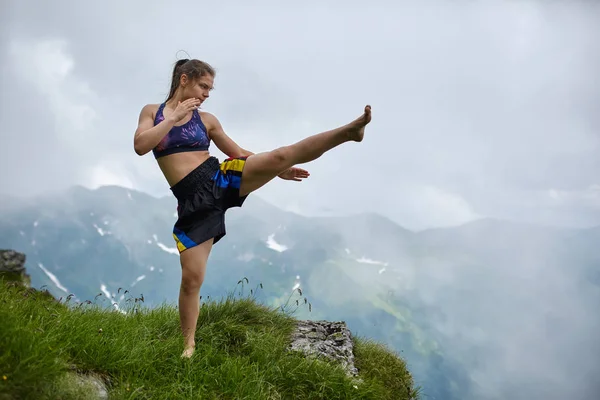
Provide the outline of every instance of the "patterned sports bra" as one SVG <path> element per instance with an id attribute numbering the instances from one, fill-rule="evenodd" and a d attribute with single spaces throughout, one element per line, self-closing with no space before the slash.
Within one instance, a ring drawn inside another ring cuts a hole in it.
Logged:
<path id="1" fill-rule="evenodd" d="M 163 138 L 153 150 L 154 157 L 157 158 L 175 153 L 191 151 L 207 151 L 210 145 L 210 138 L 208 137 L 207 130 L 200 117 L 198 110 L 194 108 L 191 120 L 185 124 L 180 126 L 174 126 Z M 155 127 L 159 123 L 164 120 L 163 110 L 166 103 L 162 103 L 157 110 L 154 122 Z"/>

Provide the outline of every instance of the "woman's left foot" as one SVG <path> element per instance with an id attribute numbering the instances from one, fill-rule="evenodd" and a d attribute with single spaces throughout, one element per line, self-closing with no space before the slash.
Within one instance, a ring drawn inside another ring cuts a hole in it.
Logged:
<path id="1" fill-rule="evenodd" d="M 365 126 L 371 121 L 371 106 L 366 104 L 363 115 L 358 118 L 352 122 L 348 126 L 348 138 L 353 141 L 360 142 L 363 140 L 365 130 Z"/>
<path id="2" fill-rule="evenodd" d="M 181 356 L 183 358 L 191 358 L 195 350 L 195 346 L 186 346 Z"/>

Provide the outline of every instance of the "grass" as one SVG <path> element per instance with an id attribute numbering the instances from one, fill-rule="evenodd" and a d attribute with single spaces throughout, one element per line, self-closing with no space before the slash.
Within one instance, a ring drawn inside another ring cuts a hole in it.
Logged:
<path id="1" fill-rule="evenodd" d="M 131 298 L 125 314 L 89 301 L 75 305 L 56 301 L 46 293 L 7 282 L 0 278 L 0 400 L 10 400 L 23 398 L 78 400 L 93 399 L 91 386 L 78 383 L 78 376 L 93 375 L 105 381 L 110 399 L 415 399 L 419 393 L 403 360 L 383 345 L 361 337 L 355 337 L 355 363 L 359 371 L 360 384 L 348 377 L 339 365 L 287 351 L 289 334 L 294 330 L 295 319 L 284 310 L 259 304 L 251 297 L 235 298 L 231 295 L 219 301 L 203 301 L 196 336 L 196 352 L 191 360 L 181 359 L 182 345 L 177 308 L 167 305 L 150 308 L 143 307 L 141 299 Z"/>

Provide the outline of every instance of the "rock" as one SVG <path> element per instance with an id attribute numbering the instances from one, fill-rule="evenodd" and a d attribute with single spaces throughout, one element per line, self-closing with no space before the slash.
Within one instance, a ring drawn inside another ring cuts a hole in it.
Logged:
<path id="1" fill-rule="evenodd" d="M 86 393 L 90 399 L 106 400 L 109 398 L 108 394 L 108 390 L 103 378 L 98 375 L 92 374 L 73 374 L 72 376 L 80 387 L 81 388 L 86 390 Z"/>
<path id="2" fill-rule="evenodd" d="M 103 375 L 91 372 L 80 371 L 74 366 L 70 366 L 71 371 L 60 377 L 55 386 L 56 387 L 55 398 L 75 398 L 83 400 L 108 400 L 109 396 L 109 389 L 108 391 L 109 380 Z"/>
<path id="3" fill-rule="evenodd" d="M 291 337 L 290 350 L 295 351 L 299 351 L 308 356 L 322 356 L 330 360 L 340 363 L 347 372 L 349 376 L 355 377 L 358 375 L 358 371 L 354 364 L 353 342 L 351 333 L 347 327 L 346 322 L 314 321 L 303 320 L 298 322 L 297 327 Z"/>
<path id="4" fill-rule="evenodd" d="M 26 273 L 25 262 L 26 258 L 25 254 L 12 250 L 5 250 L 0 250 L 0 278 L 7 282 L 7 284 L 25 288 L 23 295 L 24 297 L 28 297 L 32 295 L 54 301 L 60 303 L 47 289 L 39 290 L 31 287 L 31 280 L 30 275 Z"/>
<path id="5" fill-rule="evenodd" d="M 8 281 L 21 283 L 29 288 L 31 282 L 30 276 L 26 272 L 25 265 L 26 255 L 13 250 L 0 250 L 0 276 Z"/>

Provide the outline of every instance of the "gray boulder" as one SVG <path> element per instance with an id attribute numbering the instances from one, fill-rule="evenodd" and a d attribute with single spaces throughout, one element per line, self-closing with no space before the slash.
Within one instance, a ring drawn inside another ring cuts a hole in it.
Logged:
<path id="1" fill-rule="evenodd" d="M 312 356 L 323 357 L 329 360 L 340 363 L 342 367 L 346 370 L 348 375 L 354 377 L 358 376 L 358 371 L 354 364 L 353 339 L 350 331 L 345 322 L 315 321 L 303 320 L 298 322 L 296 330 L 292 334 L 290 346 L 290 350 L 295 351 L 299 351 L 308 356 Z"/>
<path id="2" fill-rule="evenodd" d="M 0 276 L 10 282 L 14 282 L 21 283 L 26 286 L 29 287 L 31 283 L 31 278 L 27 273 L 25 267 L 25 262 L 26 258 L 25 254 L 12 250 L 0 250 Z"/>

